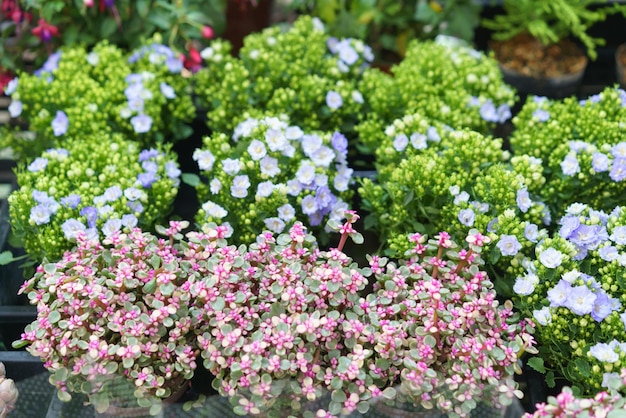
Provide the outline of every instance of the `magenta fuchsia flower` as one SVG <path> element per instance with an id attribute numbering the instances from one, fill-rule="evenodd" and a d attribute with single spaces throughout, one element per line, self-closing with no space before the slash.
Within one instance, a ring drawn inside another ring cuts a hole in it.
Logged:
<path id="1" fill-rule="evenodd" d="M 58 36 L 59 32 L 57 27 L 47 22 L 43 19 L 39 19 L 37 26 L 32 29 L 33 35 L 37 36 L 41 41 L 45 43 L 49 43 L 53 36 Z"/>

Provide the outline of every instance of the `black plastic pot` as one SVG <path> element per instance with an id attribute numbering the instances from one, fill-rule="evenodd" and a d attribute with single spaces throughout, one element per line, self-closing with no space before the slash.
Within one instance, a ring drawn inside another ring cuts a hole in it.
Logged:
<path id="1" fill-rule="evenodd" d="M 506 68 L 500 65 L 504 81 L 516 88 L 519 93 L 525 95 L 532 95 L 545 96 L 556 99 L 572 96 L 577 94 L 585 73 L 585 69 L 576 73 L 555 77 L 538 78 L 525 75 Z"/>

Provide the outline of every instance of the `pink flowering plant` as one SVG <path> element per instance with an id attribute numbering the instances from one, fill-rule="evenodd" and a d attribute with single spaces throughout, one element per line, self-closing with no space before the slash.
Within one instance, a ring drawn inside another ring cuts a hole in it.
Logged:
<path id="1" fill-rule="evenodd" d="M 83 232 L 93 239 L 108 237 L 117 231 L 128 232 L 137 226 L 147 229 L 152 228 L 171 210 L 178 190 L 180 171 L 174 155 L 167 147 L 141 149 L 138 143 L 126 140 L 120 135 L 93 134 L 76 140 L 67 140 L 65 148 L 51 148 L 28 164 L 21 163 L 16 170 L 17 183 L 20 187 L 9 196 L 9 212 L 12 231 L 17 243 L 21 244 L 32 261 L 38 264 L 44 260 L 55 261 L 72 248 L 79 233 Z"/>
<path id="2" fill-rule="evenodd" d="M 9 108 L 10 117 L 21 126 L 3 128 L 0 145 L 12 148 L 15 155 L 22 160 L 32 159 L 51 146 L 61 146 L 68 138 L 85 136 L 94 133 L 122 133 L 145 146 L 153 146 L 158 143 L 173 142 L 191 135 L 191 129 L 188 125 L 195 116 L 195 108 L 190 97 L 190 80 L 181 76 L 183 62 L 173 50 L 153 39 L 143 44 L 140 48 L 128 53 L 106 41 L 102 41 L 89 50 L 83 46 L 65 47 L 51 55 L 41 68 L 32 74 L 22 73 L 8 84 L 5 93 L 13 98 Z M 35 134 L 34 138 L 24 136 L 23 125 Z"/>
<path id="3" fill-rule="evenodd" d="M 536 335 L 539 345 L 539 356 L 529 360 L 529 364 L 539 371 L 545 373 L 548 384 L 553 387 L 556 379 L 565 379 L 576 395 L 593 396 L 605 389 L 610 376 L 626 366 L 626 306 L 624 271 L 626 264 L 626 208 L 617 207 L 609 213 L 594 209 L 583 203 L 574 203 L 567 208 L 564 216 L 559 219 L 557 231 L 539 240 L 530 251 L 522 250 L 511 259 L 507 273 L 513 281 L 514 303 L 522 315 L 536 322 Z"/>
<path id="4" fill-rule="evenodd" d="M 552 212 L 559 215 L 574 201 L 587 204 L 599 210 L 611 211 L 613 207 L 625 204 L 623 191 L 626 178 L 626 143 L 623 137 L 623 126 L 626 121 L 626 91 L 619 88 L 610 87 L 597 94 L 583 100 L 572 97 L 561 100 L 551 100 L 544 97 L 531 96 L 513 120 L 514 128 L 510 140 L 513 152 L 517 155 L 526 154 L 542 161 L 543 175 L 546 179 L 546 186 L 539 190 L 543 200 L 549 204 Z"/>
<path id="5" fill-rule="evenodd" d="M 549 396 L 546 402 L 537 404 L 535 412 L 525 414 L 523 418 L 538 418 L 542 417 L 549 418 L 592 417 L 621 418 L 626 417 L 626 398 L 622 396 L 626 388 L 626 369 L 623 369 L 619 372 L 613 372 L 611 377 L 607 382 L 608 389 L 602 391 L 590 398 L 582 398 L 576 397 L 570 387 L 565 387 L 555 396 Z"/>
<path id="6" fill-rule="evenodd" d="M 84 393 L 99 412 L 105 411 L 121 397 L 131 398 L 131 405 L 151 407 L 151 414 L 156 414 L 162 406 L 160 401 L 168 397 L 193 376 L 196 365 L 198 329 L 204 328 L 203 308 L 192 295 L 189 289 L 207 273 L 199 264 L 205 256 L 183 243 L 181 231 L 187 226 L 187 222 L 171 222 L 169 228 L 159 227 L 164 239 L 136 228 L 127 233 L 118 231 L 99 242 L 83 232 L 78 234 L 75 249 L 64 253 L 59 262 L 40 264 L 34 276 L 25 282 L 19 293 L 27 294 L 31 303 L 37 307 L 37 319 L 26 327 L 21 339 L 14 343 L 14 347 L 25 347 L 33 356 L 40 357 L 51 374 L 50 381 L 56 386 L 60 400 L 69 401 L 72 393 Z"/>
<path id="7" fill-rule="evenodd" d="M 411 235 L 413 246 L 397 264 L 379 256 L 370 257 L 370 267 L 375 278 L 374 292 L 358 303 L 354 310 L 374 328 L 374 334 L 358 337 L 356 341 L 373 354 L 366 359 L 364 367 L 380 387 L 395 387 L 395 398 L 381 402 L 396 404 L 408 404 L 428 410 L 434 409 L 451 417 L 467 417 L 480 401 L 497 406 L 510 404 L 515 397 L 522 397 L 512 376 L 519 369 L 518 361 L 525 352 L 535 352 L 532 322 L 521 319 L 514 311 L 510 300 L 501 305 L 488 275 L 483 269 L 482 250 L 490 239 L 476 230 L 470 230 L 466 238 L 467 245 L 461 247 L 444 231 L 430 239 L 419 233 Z"/>
<path id="8" fill-rule="evenodd" d="M 252 244 L 259 231 L 268 230 L 278 234 L 285 231 L 296 221 L 301 221 L 322 238 L 328 230 L 323 228 L 328 220 L 337 222 L 342 219 L 352 196 L 351 184 L 353 171 L 347 164 L 348 140 L 339 132 L 319 132 L 305 131 L 285 118 L 266 116 L 260 119 L 250 118 L 239 124 L 231 137 L 224 133 L 217 133 L 204 138 L 204 146 L 194 151 L 193 158 L 198 164 L 201 177 L 185 176 L 196 188 L 201 206 L 195 218 L 199 224 L 210 222 L 227 225 L 237 232 L 236 237 L 238 243 Z"/>
<path id="9" fill-rule="evenodd" d="M 327 251 L 320 250 L 316 240 L 299 221 L 281 235 L 265 231 L 248 247 L 221 246 L 206 248 L 210 255 L 206 263 L 209 274 L 190 288 L 190 292 L 204 304 L 204 311 L 210 328 L 197 338 L 205 367 L 216 376 L 213 384 L 222 396 L 228 396 L 235 412 L 240 415 L 266 413 L 273 417 L 283 416 L 285 410 L 296 416 L 327 417 L 367 410 L 372 393 L 380 393 L 363 367 L 365 360 L 371 353 L 358 340 L 362 334 L 365 340 L 369 330 L 354 311 L 367 282 L 368 269 L 360 269 L 342 250 L 349 236 L 357 242 L 362 242 L 362 236 L 352 228 L 358 217 L 355 213 L 346 212 L 347 220 L 341 225 L 333 225 L 342 235 L 338 246 Z M 208 234 L 219 234 L 215 225 L 206 224 Z"/>

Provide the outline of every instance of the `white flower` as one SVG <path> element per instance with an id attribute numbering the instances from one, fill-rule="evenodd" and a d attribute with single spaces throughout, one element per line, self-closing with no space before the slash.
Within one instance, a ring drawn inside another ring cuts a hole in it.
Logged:
<path id="1" fill-rule="evenodd" d="M 7 83 L 4 90 L 4 94 L 9 96 L 13 94 L 16 90 L 18 86 L 18 77 L 15 77 Z"/>
<path id="2" fill-rule="evenodd" d="M 248 194 L 248 188 L 250 187 L 250 183 L 249 179 L 247 175 L 239 175 L 234 177 L 231 186 L 231 196 L 238 198 L 245 198 Z"/>
<path id="3" fill-rule="evenodd" d="M 122 107 L 120 111 L 120 117 L 124 118 L 122 119 L 127 119 L 131 117 L 132 116 L 132 112 L 130 108 L 128 107 Z"/>
<path id="4" fill-rule="evenodd" d="M 309 185 L 314 181 L 315 177 L 315 168 L 313 164 L 306 160 L 301 162 L 300 166 L 296 173 L 296 177 L 298 181 L 304 185 Z"/>
<path id="5" fill-rule="evenodd" d="M 211 171 L 215 162 L 215 158 L 213 154 L 208 150 L 196 149 L 193 154 L 192 158 L 197 162 L 200 170 Z"/>
<path id="6" fill-rule="evenodd" d="M 242 163 L 239 159 L 235 159 L 227 158 L 222 161 L 222 167 L 224 172 L 232 176 L 236 175 L 241 169 L 243 164 Z"/>
<path id="7" fill-rule="evenodd" d="M 291 126 L 285 129 L 285 135 L 288 140 L 295 140 L 299 139 L 303 136 L 303 132 L 302 129 L 297 126 Z"/>
<path id="8" fill-rule="evenodd" d="M 260 169 L 261 173 L 271 177 L 273 177 L 281 172 L 280 168 L 279 168 L 277 159 L 266 155 L 266 156 L 261 159 L 260 164 Z"/>
<path id="9" fill-rule="evenodd" d="M 322 138 L 314 134 L 306 135 L 302 136 L 301 143 L 302 149 L 305 154 L 310 157 L 316 151 L 322 146 L 323 142 Z"/>
<path id="10" fill-rule="evenodd" d="M 338 56 L 341 61 L 348 65 L 352 65 L 358 61 L 359 57 L 357 52 L 346 42 L 341 42 L 339 46 Z"/>
<path id="11" fill-rule="evenodd" d="M 581 272 L 577 271 L 578 270 L 573 270 L 562 274 L 562 279 L 570 283 L 574 283 L 576 279 L 580 278 Z"/>
<path id="12" fill-rule="evenodd" d="M 215 51 L 214 50 L 212 47 L 206 47 L 208 48 L 204 48 L 200 53 L 201 58 L 204 60 L 208 60 L 213 56 Z"/>
<path id="13" fill-rule="evenodd" d="M 272 193 L 275 187 L 274 183 L 270 181 L 266 181 L 259 183 L 257 187 L 256 198 L 262 198 L 269 197 Z"/>
<path id="14" fill-rule="evenodd" d="M 271 231 L 276 233 L 280 233 L 284 230 L 285 226 L 285 222 L 281 219 L 277 217 L 272 217 L 264 219 L 264 223 L 267 228 Z"/>
<path id="15" fill-rule="evenodd" d="M 218 194 L 221 189 L 222 185 L 219 179 L 215 178 L 214 178 L 209 182 L 210 192 L 213 194 Z"/>
<path id="16" fill-rule="evenodd" d="M 18 100 L 12 100 L 9 106 L 8 105 L 8 110 L 11 117 L 14 118 L 19 117 L 22 112 L 22 102 Z"/>
<path id="17" fill-rule="evenodd" d="M 526 276 L 522 277 L 517 277 L 513 289 L 516 294 L 526 296 L 532 294 L 534 291 L 535 287 L 532 281 Z"/>
<path id="18" fill-rule="evenodd" d="M 310 157 L 315 165 L 323 167 L 328 167 L 335 158 L 335 154 L 333 150 L 329 147 L 325 146 L 320 146 Z"/>
<path id="19" fill-rule="evenodd" d="M 458 185 L 454 185 L 449 187 L 449 191 L 452 196 L 455 196 L 459 194 L 460 192 L 460 188 Z"/>
<path id="20" fill-rule="evenodd" d="M 284 133 L 281 129 L 268 129 L 265 134 L 265 140 L 268 146 L 271 151 L 279 151 L 283 149 L 287 144 L 287 140 Z"/>
<path id="21" fill-rule="evenodd" d="M 574 203 L 570 205 L 566 208 L 566 213 L 572 215 L 577 215 L 581 214 L 583 210 L 587 209 L 587 204 L 578 203 Z"/>
<path id="22" fill-rule="evenodd" d="M 336 175 L 333 181 L 334 188 L 338 191 L 341 192 L 348 190 L 350 180 L 350 176 Z"/>
<path id="23" fill-rule="evenodd" d="M 263 142 L 255 139 L 250 142 L 247 151 L 252 159 L 252 160 L 257 161 L 264 157 L 268 153 Z"/>
<path id="24" fill-rule="evenodd" d="M 409 141 L 407 136 L 403 133 L 401 133 L 396 136 L 393 141 L 393 146 L 396 151 L 401 152 L 405 150 L 407 146 Z"/>
<path id="25" fill-rule="evenodd" d="M 295 218 L 295 210 L 292 205 L 291 205 L 287 203 L 281 206 L 277 209 L 278 215 L 278 217 L 286 222 L 288 222 Z"/>
<path id="26" fill-rule="evenodd" d="M 589 353 L 598 360 L 602 362 L 611 363 L 617 362 L 619 359 L 619 355 L 615 351 L 609 344 L 603 343 L 598 343 L 589 349 Z"/>
<path id="27" fill-rule="evenodd" d="M 561 265 L 563 258 L 563 253 L 551 247 L 541 252 L 539 256 L 539 260 L 545 267 L 550 268 L 555 268 Z"/>
<path id="28" fill-rule="evenodd" d="M 329 91 L 326 96 L 326 103 L 329 108 L 335 110 L 339 108 L 343 105 L 343 100 L 341 96 L 338 92 L 334 91 Z"/>
<path id="29" fill-rule="evenodd" d="M 213 217 L 221 219 L 228 215 L 228 211 L 221 206 L 211 201 L 207 201 L 202 205 L 202 209 L 206 212 L 207 217 Z"/>
<path id="30" fill-rule="evenodd" d="M 103 234 L 107 237 L 109 237 L 121 229 L 122 225 L 122 223 L 121 219 L 110 219 L 103 225 L 102 230 Z"/>
<path id="31" fill-rule="evenodd" d="M 164 97 L 168 99 L 174 99 L 176 96 L 175 89 L 174 91 L 173 87 L 164 82 L 160 82 L 160 90 Z"/>
<path id="32" fill-rule="evenodd" d="M 364 99 L 362 95 L 359 91 L 355 90 L 351 93 L 351 96 L 352 100 L 356 103 L 362 104 L 364 103 Z"/>
<path id="33" fill-rule="evenodd" d="M 466 191 L 462 191 L 462 192 L 456 195 L 454 199 L 454 203 L 455 205 L 459 205 L 462 202 L 468 202 L 470 196 L 469 195 Z"/>
<path id="34" fill-rule="evenodd" d="M 427 144 L 427 139 L 426 135 L 416 132 L 415 132 L 411 134 L 410 138 L 411 144 L 414 148 L 419 150 L 426 149 L 428 145 Z"/>
<path id="35" fill-rule="evenodd" d="M 545 326 L 552 322 L 552 317 L 551 312 L 549 308 L 550 307 L 543 307 L 542 309 L 533 311 L 533 316 L 537 322 L 541 325 Z"/>

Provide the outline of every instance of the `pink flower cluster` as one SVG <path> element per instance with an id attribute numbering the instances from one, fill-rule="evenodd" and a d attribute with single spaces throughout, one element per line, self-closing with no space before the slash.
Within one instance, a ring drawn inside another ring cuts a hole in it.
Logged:
<path id="1" fill-rule="evenodd" d="M 532 351 L 532 325 L 514 318 L 510 302 L 500 306 L 488 274 L 479 268 L 481 264 L 480 251 L 486 237 L 473 233 L 468 237 L 469 249 L 458 249 L 447 233 L 441 232 L 428 242 L 419 233 L 412 236 L 413 247 L 408 258 L 398 266 L 376 256 L 371 259 L 371 268 L 375 275 L 374 294 L 370 295 L 359 305 L 375 325 L 374 342 L 371 347 L 375 354 L 368 361 L 370 371 L 379 379 L 397 386 L 397 399 L 427 408 L 435 408 L 452 416 L 468 416 L 475 402 L 486 401 L 490 404 L 508 401 L 499 397 L 499 388 L 504 381 L 513 386 L 512 377 L 519 357 L 526 350 Z"/>
<path id="2" fill-rule="evenodd" d="M 28 294 L 31 303 L 37 305 L 38 315 L 36 320 L 27 326 L 18 345 L 28 345 L 27 350 L 44 361 L 44 365 L 52 372 L 52 379 L 64 399 L 69 399 L 69 392 L 87 392 L 96 407 L 107 404 L 106 398 L 120 379 L 132 382 L 136 397 L 157 400 L 169 396 L 173 385 L 193 377 L 198 353 L 196 330 L 204 327 L 202 312 L 188 290 L 205 274 L 199 262 L 206 255 L 187 250 L 184 244 L 174 242 L 173 235 L 179 236 L 184 224 L 173 222 L 167 232 L 171 236 L 168 241 L 137 229 L 128 234 L 116 233 L 101 243 L 89 240 L 83 233 L 79 236 L 75 250 L 66 253 L 58 263 L 40 265 L 34 276 L 24 284 L 20 291 Z"/>
<path id="3" fill-rule="evenodd" d="M 346 346 L 345 338 L 348 328 L 352 336 L 360 331 L 359 325 L 346 326 L 353 307 L 368 282 L 360 270 L 339 248 L 326 252 L 320 251 L 315 240 L 300 223 L 295 223 L 287 233 L 277 236 L 267 232 L 258 236 L 256 242 L 247 247 L 224 246 L 213 249 L 206 268 L 212 273 L 190 287 L 191 294 L 203 303 L 203 308 L 210 327 L 198 340 L 205 366 L 215 375 L 220 394 L 230 397 L 237 413 L 252 413 L 280 407 L 276 405 L 286 399 L 286 405 L 294 408 L 293 400 L 312 401 L 320 398 L 325 390 L 342 387 L 344 383 L 362 384 L 366 376 L 362 366 L 366 353 L 357 346 Z M 353 411 L 360 400 L 358 393 L 355 400 L 349 393 L 338 397 L 335 415 L 343 409 Z M 344 225 L 345 234 L 354 233 L 349 226 Z"/>

